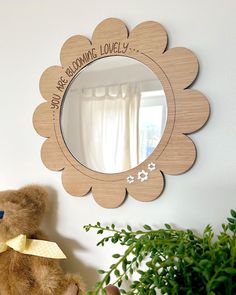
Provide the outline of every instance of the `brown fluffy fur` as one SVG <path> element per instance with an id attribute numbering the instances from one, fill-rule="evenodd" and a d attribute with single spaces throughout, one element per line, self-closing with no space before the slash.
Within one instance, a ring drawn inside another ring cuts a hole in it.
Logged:
<path id="1" fill-rule="evenodd" d="M 25 255 L 9 249 L 5 252 L 0 254 L 0 295 L 57 295 L 84 294 L 83 287 L 79 276 L 75 275 L 64 274 L 57 260 L 44 258 L 31 255 Z M 39 231 L 39 227 L 45 212 L 47 200 L 47 192 L 42 188 L 38 186 L 28 186 L 19 190 L 0 192 L 0 209 L 5 212 L 3 219 L 0 219 L 0 242 L 4 242 L 21 234 L 25 234 L 28 238 L 39 239 L 46 239 L 43 233 Z"/>

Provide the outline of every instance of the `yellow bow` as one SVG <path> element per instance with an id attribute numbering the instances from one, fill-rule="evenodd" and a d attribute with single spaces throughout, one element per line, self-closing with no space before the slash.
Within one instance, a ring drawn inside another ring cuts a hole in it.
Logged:
<path id="1" fill-rule="evenodd" d="M 65 259 L 66 257 L 59 247 L 56 243 L 42 240 L 27 239 L 27 237 L 26 236 L 21 234 L 15 238 L 9 240 L 4 243 L 0 242 L 0 253 L 7 251 L 8 247 L 9 247 L 20 253 L 25 254 L 38 256 L 47 258 L 60 259 Z"/>

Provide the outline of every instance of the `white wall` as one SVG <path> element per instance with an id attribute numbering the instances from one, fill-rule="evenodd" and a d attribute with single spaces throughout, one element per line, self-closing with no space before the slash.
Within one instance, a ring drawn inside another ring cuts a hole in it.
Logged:
<path id="1" fill-rule="evenodd" d="M 200 231 L 206 223 L 211 223 L 217 231 L 219 224 L 225 220 L 230 208 L 236 208 L 236 37 L 236 0 L 177 0 L 121 0 L 117 1 L 105 0 L 93 1 L 69 0 L 65 1 L 51 0 L 34 1 L 30 0 L 15 1 L 11 0 L 0 0 L 0 130 L 1 147 L 0 160 L 0 190 L 16 188 L 29 183 L 38 183 L 50 187 L 54 198 L 51 209 L 46 218 L 47 230 L 54 239 L 58 241 L 69 257 L 65 265 L 67 271 L 80 271 L 90 286 L 96 279 L 95 268 L 105 267 L 111 262 L 109 255 L 115 251 L 111 248 L 104 250 L 95 248 L 97 237 L 92 233 L 85 233 L 82 229 L 83 224 L 94 223 L 98 220 L 104 223 L 115 222 L 120 225 L 130 224 L 137 226 L 144 223 L 159 225 L 167 221 L 182 227 L 189 227 Z M 99 207 L 90 196 L 83 198 L 74 198 L 69 196 L 62 187 L 60 174 L 46 169 L 40 160 L 40 149 L 44 139 L 37 135 L 32 126 L 32 114 L 37 105 L 43 101 L 39 93 L 38 82 L 42 72 L 48 67 L 59 63 L 59 52 L 62 44 L 70 35 L 81 34 L 90 37 L 95 26 L 103 19 L 111 16 L 121 18 L 131 28 L 143 20 L 158 20 L 167 29 L 169 36 L 169 47 L 184 46 L 193 50 L 198 56 L 201 70 L 194 87 L 200 90 L 209 98 L 212 112 L 209 122 L 201 131 L 191 135 L 198 149 L 198 158 L 193 168 L 187 173 L 181 176 L 166 176 L 166 189 L 159 199 L 151 203 L 141 203 L 129 198 L 119 209 L 107 210 Z"/>

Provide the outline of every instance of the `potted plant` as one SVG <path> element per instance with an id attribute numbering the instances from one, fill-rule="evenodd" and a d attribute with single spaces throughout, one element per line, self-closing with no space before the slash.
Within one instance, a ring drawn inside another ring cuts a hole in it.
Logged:
<path id="1" fill-rule="evenodd" d="M 90 224 L 85 226 L 86 231 L 93 229 L 97 230 L 97 234 L 110 233 L 97 244 L 103 246 L 108 242 L 124 246 L 124 252 L 114 254 L 115 263 L 110 266 L 109 270 L 98 270 L 104 276 L 96 285 L 93 291 L 89 291 L 88 294 L 106 294 L 104 288 L 109 285 L 112 276 L 116 278 L 112 284 L 119 287 L 121 293 L 130 295 L 135 294 L 155 295 L 159 289 L 162 294 L 184 294 L 231 295 L 236 294 L 236 211 L 231 210 L 231 217 L 228 218 L 228 224 L 222 224 L 222 230 L 218 236 L 215 236 L 211 226 L 207 224 L 201 236 L 190 230 L 181 230 L 173 228 L 169 224 L 165 224 L 165 228 L 161 229 L 156 229 L 152 228 L 148 225 L 144 225 L 142 230 L 133 230 L 129 225 L 124 229 L 117 229 L 115 225 L 107 226 L 102 226 L 99 222 L 95 225 Z M 131 280 L 134 273 L 139 276 L 130 285 L 128 290 L 122 289 L 122 284 L 124 280 Z"/>

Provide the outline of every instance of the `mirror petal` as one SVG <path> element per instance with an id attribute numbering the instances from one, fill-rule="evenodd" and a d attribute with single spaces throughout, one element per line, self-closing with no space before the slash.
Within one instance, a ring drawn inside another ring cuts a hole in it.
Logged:
<path id="1" fill-rule="evenodd" d="M 167 45 L 168 39 L 167 33 L 166 32 L 163 26 L 157 22 L 151 21 L 147 21 L 142 23 L 141 23 L 134 28 L 131 32 L 129 37 L 130 47 L 133 48 L 137 48 L 144 53 L 149 55 L 153 57 L 155 57 L 161 54 L 165 51 Z"/>
<path id="2" fill-rule="evenodd" d="M 36 109 L 33 116 L 33 121 L 34 127 L 38 133 L 40 135 L 46 137 L 50 137 L 52 136 L 54 131 L 53 129 L 52 118 L 52 114 L 48 106 L 48 104 L 47 102 L 39 105 Z"/>
<path id="3" fill-rule="evenodd" d="M 47 139 L 44 143 L 41 150 L 41 157 L 43 162 L 48 169 L 55 171 L 59 171 L 63 169 L 64 169 L 65 165 L 66 165 L 65 160 L 65 158 L 62 153 L 59 146 L 54 137 L 53 138 Z"/>
<path id="4" fill-rule="evenodd" d="M 73 196 L 83 196 L 87 194 L 90 191 L 91 187 L 91 179 L 86 176 L 79 171 L 74 168 L 75 167 L 70 166 L 65 168 L 62 174 L 62 182 L 64 187 L 67 192 Z"/>
<path id="5" fill-rule="evenodd" d="M 118 207 L 124 202 L 126 195 L 126 190 L 124 184 L 119 182 L 98 182 L 93 185 L 92 192 L 94 198 L 97 203 L 101 206 L 105 208 L 114 208 Z"/>
<path id="6" fill-rule="evenodd" d="M 108 18 L 103 21 L 96 27 L 92 36 L 92 42 L 95 43 L 108 43 L 114 41 L 118 42 L 116 41 L 127 39 L 128 35 L 128 31 L 125 25 L 121 20 L 114 18 Z"/>
<path id="7" fill-rule="evenodd" d="M 185 135 L 177 133 L 174 133 L 171 138 L 169 144 L 158 159 L 157 161 L 157 165 L 160 170 L 167 174 L 171 174 L 176 175 L 181 174 L 185 172 L 191 168 L 195 161 L 196 157 L 196 149 L 194 144 L 190 138 Z"/>
<path id="8" fill-rule="evenodd" d="M 56 87 L 58 81 L 62 75 L 62 68 L 59 66 L 51 66 L 44 71 L 40 79 L 39 86 L 41 94 L 43 98 L 49 101 L 52 99 L 52 94 L 57 90 Z"/>
<path id="9" fill-rule="evenodd" d="M 182 90 L 186 88 L 191 85 L 196 78 L 198 73 L 198 61 L 196 57 L 192 51 L 186 48 L 181 47 L 177 47 L 172 49 L 167 50 L 160 58 L 158 62 L 170 81 L 171 84 L 174 89 L 174 91 L 178 90 Z"/>
<path id="10" fill-rule="evenodd" d="M 70 38 L 63 44 L 60 55 L 61 64 L 64 66 L 69 64 L 70 62 L 83 55 L 85 51 L 89 50 L 91 47 L 91 43 L 89 39 L 83 36 L 79 35 L 75 35 Z"/>
<path id="11" fill-rule="evenodd" d="M 139 178 L 135 177 L 135 181 L 127 186 L 127 190 L 130 195 L 137 200 L 147 202 L 147 201 L 151 201 L 159 197 L 162 192 L 164 188 L 164 178 L 161 172 L 157 169 L 151 172 L 147 169 L 146 173 L 148 173 L 146 178 L 143 182 L 141 178 Z"/>
<path id="12" fill-rule="evenodd" d="M 198 130 L 205 124 L 209 117 L 210 112 L 210 108 L 209 103 L 206 97 L 200 92 L 196 90 L 191 90 L 187 89 L 176 94 L 176 130 L 178 130 L 182 133 L 188 134 Z"/>

